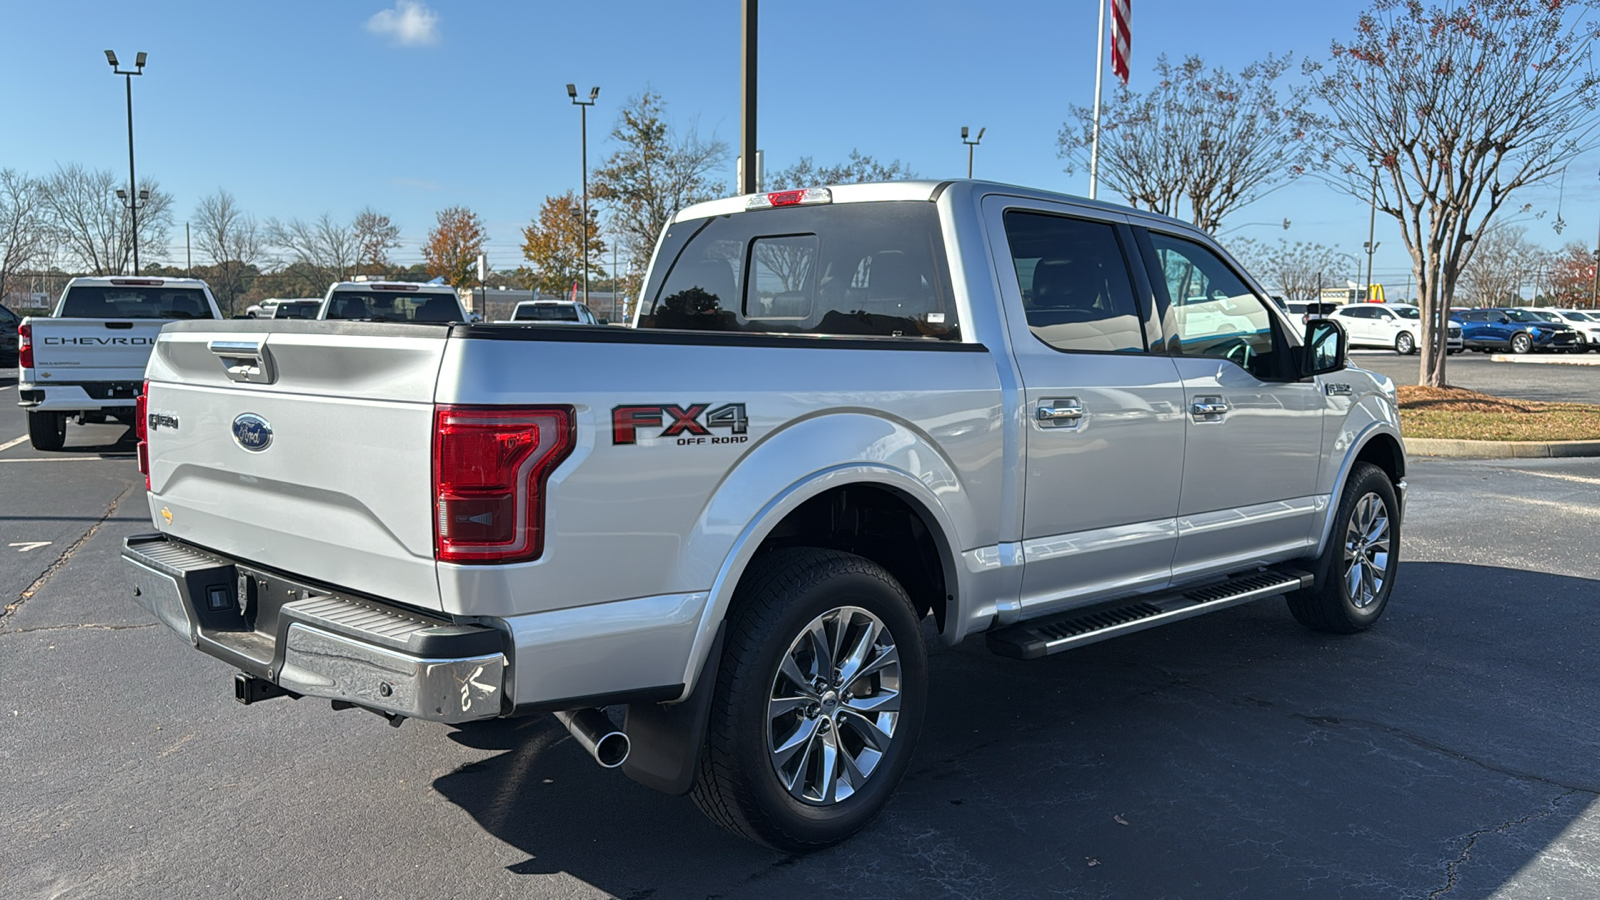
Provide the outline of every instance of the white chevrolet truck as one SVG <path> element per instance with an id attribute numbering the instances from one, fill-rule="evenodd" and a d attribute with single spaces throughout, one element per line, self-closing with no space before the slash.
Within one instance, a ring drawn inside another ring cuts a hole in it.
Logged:
<path id="1" fill-rule="evenodd" d="M 136 399 L 157 334 L 168 321 L 222 318 L 207 285 L 199 279 L 152 277 L 97 276 L 73 278 L 66 286 L 52 316 L 25 318 L 19 326 L 19 403 L 26 411 L 31 444 L 38 450 L 55 451 L 63 448 L 68 423 L 117 421 L 134 424 Z"/>
<path id="2" fill-rule="evenodd" d="M 802 851 L 845 839 L 881 810 L 903 775 L 931 704 L 925 639 L 952 644 L 980 633 L 995 653 L 1024 660 L 1275 595 L 1301 623 L 1323 632 L 1359 632 L 1382 616 L 1396 578 L 1406 466 L 1392 382 L 1346 364 L 1344 331 L 1326 319 L 1294 324 L 1210 237 L 1174 220 L 1102 203 L 997 184 L 956 180 L 817 188 L 723 199 L 682 210 L 659 239 L 633 328 L 354 322 L 178 322 L 164 329 L 150 363 L 141 420 L 154 533 L 129 539 L 123 552 L 135 599 L 196 647 L 236 669 L 235 696 L 246 703 L 287 695 L 445 724 L 552 711 L 596 759 L 657 790 L 687 794 L 729 830 L 775 847 Z"/>

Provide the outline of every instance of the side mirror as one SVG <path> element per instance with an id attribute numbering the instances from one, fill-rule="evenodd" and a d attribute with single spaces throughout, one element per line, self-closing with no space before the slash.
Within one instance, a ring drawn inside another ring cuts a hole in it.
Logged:
<path id="1" fill-rule="evenodd" d="M 1302 352 L 1301 375 L 1307 377 L 1339 371 L 1346 367 L 1348 346 L 1346 331 L 1337 321 L 1330 319 L 1316 319 L 1307 324 Z"/>

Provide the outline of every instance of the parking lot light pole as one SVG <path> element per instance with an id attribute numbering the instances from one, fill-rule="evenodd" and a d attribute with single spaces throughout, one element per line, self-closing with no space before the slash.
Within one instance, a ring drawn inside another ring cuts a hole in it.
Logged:
<path id="1" fill-rule="evenodd" d="M 148 192 L 138 192 L 135 174 L 131 90 L 131 77 L 141 74 L 147 59 L 147 53 L 141 51 L 136 54 L 134 71 L 121 70 L 115 53 L 106 49 L 105 55 L 115 75 L 125 76 L 130 183 L 127 194 L 118 190 L 118 195 L 126 201 L 127 197 L 136 195 L 140 201 L 148 198 Z M 132 250 L 135 276 L 140 274 L 137 212 L 141 205 L 137 202 L 126 202 L 131 219 Z"/>
<path id="2" fill-rule="evenodd" d="M 575 85 L 570 83 L 565 86 L 571 102 L 580 108 L 580 124 L 582 164 L 582 223 L 580 243 L 580 250 L 583 260 L 583 296 L 585 305 L 588 305 L 589 283 L 588 229 L 589 227 L 587 177 L 586 124 L 587 109 L 595 104 L 600 90 L 598 86 L 592 87 L 587 101 L 579 99 Z"/>
<path id="3" fill-rule="evenodd" d="M 973 178 L 973 152 L 975 147 L 979 144 L 987 128 L 981 126 L 975 138 L 968 140 L 969 130 L 968 126 L 962 126 L 961 131 L 961 137 L 963 142 L 968 148 L 968 166 L 967 179 Z"/>
<path id="4" fill-rule="evenodd" d="M 1377 192 L 1379 164 L 1375 157 L 1369 157 L 1369 163 L 1373 169 L 1371 200 L 1369 210 L 1369 236 L 1364 246 L 1367 254 L 1366 281 L 1363 289 L 1367 303 L 1372 301 L 1371 291 L 1372 265 L 1373 256 L 1376 246 L 1374 240 L 1376 196 Z"/>

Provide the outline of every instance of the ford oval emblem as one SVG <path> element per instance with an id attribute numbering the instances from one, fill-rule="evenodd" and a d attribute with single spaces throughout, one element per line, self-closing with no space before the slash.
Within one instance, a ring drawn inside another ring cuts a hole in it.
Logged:
<path id="1" fill-rule="evenodd" d="M 243 449 L 253 452 L 265 451 L 272 443 L 273 433 L 271 426 L 264 418 L 252 413 L 244 413 L 237 416 L 232 422 L 232 432 L 235 440 Z"/>

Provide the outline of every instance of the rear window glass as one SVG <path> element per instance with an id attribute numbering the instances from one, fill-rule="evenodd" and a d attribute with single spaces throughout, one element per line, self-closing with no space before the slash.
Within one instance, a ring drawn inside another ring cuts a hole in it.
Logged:
<path id="1" fill-rule="evenodd" d="M 639 328 L 951 340 L 960 340 L 935 205 L 926 202 L 904 201 L 786 208 L 749 212 L 671 225 L 664 240 L 649 283 Z"/>
<path id="2" fill-rule="evenodd" d="M 311 302 L 281 303 L 274 309 L 273 318 L 282 319 L 316 319 L 321 303 L 317 302 Z"/>
<path id="3" fill-rule="evenodd" d="M 72 318 L 111 319 L 210 319 L 212 315 L 203 291 L 193 288 L 180 288 L 153 286 L 76 285 L 68 289 L 63 301 L 61 316 Z"/>
<path id="4" fill-rule="evenodd" d="M 378 290 L 343 290 L 332 293 L 326 319 L 362 320 L 366 321 L 446 323 L 462 320 L 459 302 L 453 294 Z"/>
<path id="5" fill-rule="evenodd" d="M 522 306 L 517 308 L 514 317 L 514 321 L 560 321 L 577 322 L 581 320 L 575 305 L 555 304 L 548 305 Z"/>

